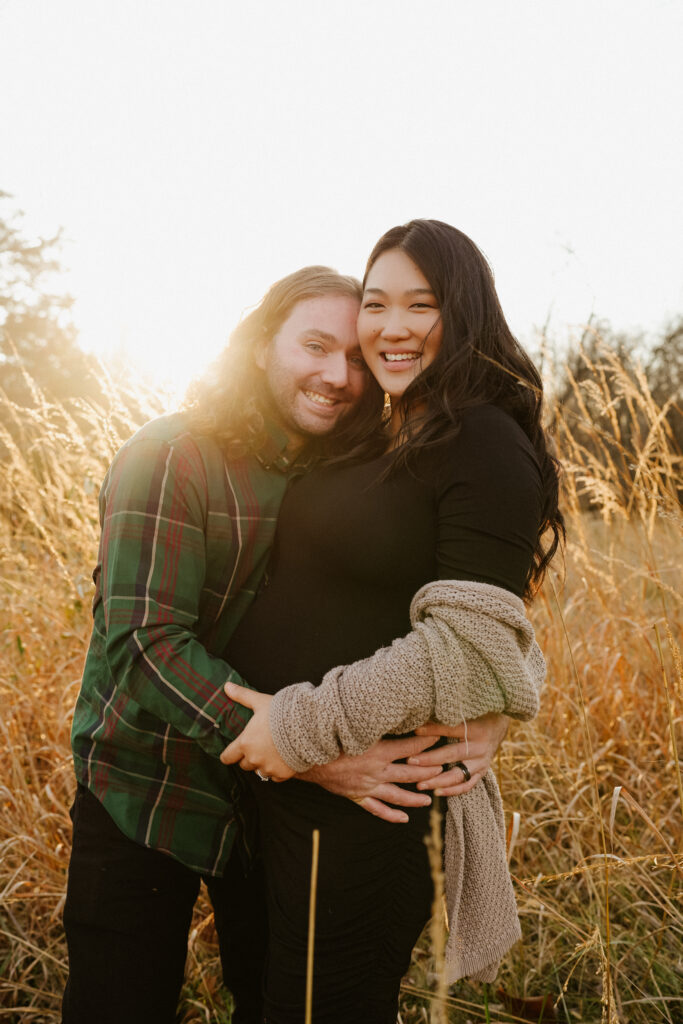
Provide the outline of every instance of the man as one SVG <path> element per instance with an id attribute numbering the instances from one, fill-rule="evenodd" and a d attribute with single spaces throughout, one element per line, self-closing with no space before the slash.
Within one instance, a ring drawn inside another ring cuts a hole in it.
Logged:
<path id="1" fill-rule="evenodd" d="M 291 476 L 304 471 L 310 454 L 331 433 L 342 448 L 348 424 L 378 397 L 368 383 L 355 331 L 361 291 L 358 282 L 321 267 L 309 267 L 277 282 L 234 332 L 229 345 L 185 412 L 147 423 L 115 456 L 100 495 L 102 534 L 95 579 L 94 626 L 72 733 L 78 789 L 73 810 L 74 840 L 64 916 L 71 970 L 63 1004 L 63 1024 L 87 1022 L 173 1022 L 183 975 L 192 910 L 203 877 L 212 900 L 224 978 L 235 998 L 234 1024 L 260 1021 L 260 981 L 265 933 L 261 878 L 248 852 L 250 836 L 249 804 L 239 796 L 240 773 L 224 768 L 218 755 L 244 726 L 248 712 L 224 696 L 224 683 L 241 679 L 221 657 L 227 642 L 262 581 L 283 493 Z M 398 789 L 396 782 L 426 780 L 440 769 L 393 764 L 393 760 L 420 753 L 434 738 L 385 741 L 359 759 L 344 758 L 309 775 L 312 781 L 359 801 L 371 812 L 398 822 L 406 815 L 384 801 L 412 806 L 429 801 L 425 795 Z M 480 759 L 483 772 L 490 758 L 489 748 Z"/>

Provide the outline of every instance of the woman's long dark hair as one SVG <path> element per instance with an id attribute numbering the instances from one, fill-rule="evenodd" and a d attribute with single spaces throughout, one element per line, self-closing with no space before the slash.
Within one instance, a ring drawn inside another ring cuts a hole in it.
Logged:
<path id="1" fill-rule="evenodd" d="M 459 433 L 462 410 L 484 404 L 494 404 L 512 416 L 532 442 L 540 467 L 543 491 L 542 521 L 524 596 L 529 599 L 540 586 L 549 563 L 565 535 L 564 520 L 558 506 L 559 464 L 551 453 L 543 424 L 543 387 L 537 369 L 509 330 L 496 292 L 493 275 L 483 254 L 467 235 L 447 224 L 436 220 L 415 220 L 391 229 L 377 242 L 368 260 L 363 285 L 376 260 L 386 251 L 400 249 L 415 263 L 430 284 L 441 311 L 442 343 L 434 359 L 410 384 L 399 401 L 402 423 L 392 467 L 410 466 L 419 451 L 440 444 Z M 361 443 L 353 454 L 360 455 Z M 368 455 L 374 443 L 370 441 L 367 450 Z"/>

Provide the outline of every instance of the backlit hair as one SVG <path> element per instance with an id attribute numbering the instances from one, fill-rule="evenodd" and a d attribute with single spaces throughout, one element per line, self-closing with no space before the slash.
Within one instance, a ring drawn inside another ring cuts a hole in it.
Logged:
<path id="1" fill-rule="evenodd" d="M 241 320 L 230 336 L 229 343 L 203 376 L 190 385 L 185 405 L 191 427 L 196 433 L 212 435 L 230 457 L 238 457 L 260 449 L 265 439 L 264 414 L 266 405 L 264 373 L 256 364 L 256 356 L 273 339 L 299 302 L 312 298 L 331 295 L 348 296 L 360 302 L 363 288 L 356 278 L 339 274 L 331 268 L 316 265 L 303 268 L 281 279 L 271 286 L 259 304 Z"/>

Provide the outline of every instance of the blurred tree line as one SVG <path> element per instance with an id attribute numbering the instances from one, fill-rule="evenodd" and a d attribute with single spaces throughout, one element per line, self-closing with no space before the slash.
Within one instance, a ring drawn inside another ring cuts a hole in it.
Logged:
<path id="1" fill-rule="evenodd" d="M 21 214 L 8 209 L 10 196 L 0 191 L 0 325 L 2 329 L 0 341 L 0 385 L 7 398 L 20 404 L 32 405 L 36 397 L 32 382 L 56 400 L 74 397 L 101 399 L 96 361 L 78 347 L 76 330 L 69 315 L 74 299 L 49 288 L 61 269 L 58 255 L 62 232 L 50 238 L 28 239 L 21 229 Z"/>
<path id="2" fill-rule="evenodd" d="M 67 402 L 77 421 L 82 403 L 136 426 L 161 409 L 141 387 L 134 375 L 119 367 L 115 373 L 103 366 L 96 356 L 83 350 L 77 342 L 77 332 L 71 316 L 73 298 L 59 289 L 61 231 L 49 238 L 29 238 L 23 229 L 21 212 L 15 209 L 8 194 L 0 190 L 0 423 L 6 426 L 11 423 L 11 406 L 33 409 L 45 400 L 60 404 Z"/>
<path id="3" fill-rule="evenodd" d="M 78 408 L 86 405 L 116 419 L 123 437 L 162 407 L 140 389 L 134 376 L 127 377 L 124 366 L 114 378 L 96 357 L 81 350 L 71 316 L 72 298 L 51 287 L 60 274 L 60 233 L 50 238 L 29 239 L 22 229 L 21 214 L 14 210 L 7 194 L 0 192 L 0 425 L 8 425 L 12 405 L 28 409 L 45 400 L 68 406 L 78 422 Z M 579 343 L 550 366 L 556 405 L 580 438 L 582 445 L 598 459 L 605 444 L 604 426 L 610 423 L 610 433 L 624 469 L 624 485 L 628 485 L 629 466 L 628 451 L 641 451 L 651 416 L 642 414 L 631 399 L 627 380 L 648 393 L 653 404 L 664 411 L 665 429 L 674 452 L 683 450 L 683 317 L 679 317 L 653 342 L 637 334 L 615 333 L 607 322 L 588 324 Z M 547 360 L 548 345 L 540 358 Z"/>

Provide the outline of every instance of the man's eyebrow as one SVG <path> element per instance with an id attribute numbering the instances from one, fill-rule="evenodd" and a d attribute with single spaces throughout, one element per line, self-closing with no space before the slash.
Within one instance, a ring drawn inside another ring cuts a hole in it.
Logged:
<path id="1" fill-rule="evenodd" d="M 413 288 L 405 291 L 403 294 L 407 296 L 412 295 L 423 294 L 434 295 L 434 292 L 428 288 Z M 364 292 L 381 295 L 386 295 L 385 291 L 379 288 L 366 288 Z"/>
<path id="2" fill-rule="evenodd" d="M 317 328 L 307 328 L 301 333 L 309 337 L 314 336 L 328 342 L 336 342 L 337 340 L 336 336 Z"/>

